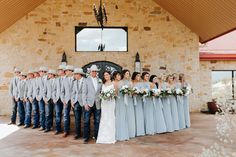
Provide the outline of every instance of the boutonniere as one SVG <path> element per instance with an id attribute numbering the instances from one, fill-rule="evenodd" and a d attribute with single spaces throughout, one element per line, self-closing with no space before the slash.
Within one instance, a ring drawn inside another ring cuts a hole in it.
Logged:
<path id="1" fill-rule="evenodd" d="M 102 80 L 100 79 L 98 79 L 98 83 L 102 83 Z"/>

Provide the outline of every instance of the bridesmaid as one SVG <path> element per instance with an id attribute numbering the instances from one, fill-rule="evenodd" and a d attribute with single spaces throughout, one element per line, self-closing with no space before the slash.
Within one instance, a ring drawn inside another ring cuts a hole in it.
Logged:
<path id="1" fill-rule="evenodd" d="M 144 115 L 142 99 L 141 97 L 137 95 L 133 95 L 134 103 L 136 124 L 136 136 L 143 136 L 145 135 L 144 120 Z M 139 72 L 134 72 L 132 75 L 133 88 L 134 87 L 135 87 L 139 90 L 141 90 L 141 81 L 140 83 L 141 76 Z"/>
<path id="2" fill-rule="evenodd" d="M 147 135 L 154 135 L 156 131 L 155 129 L 154 114 L 154 105 L 152 97 L 143 97 L 144 114 L 145 126 L 145 131 Z M 142 87 L 143 91 L 145 89 L 149 91 L 150 90 L 154 88 L 155 88 L 153 84 L 149 82 L 149 80 L 150 74 L 147 72 L 143 72 L 142 74 L 143 84 L 142 82 Z"/>
<path id="3" fill-rule="evenodd" d="M 179 124 L 179 128 L 182 129 L 186 128 L 185 119 L 184 113 L 183 100 L 183 96 L 179 95 L 176 95 L 177 105 L 178 112 Z M 173 74 L 173 79 L 176 86 L 175 87 L 176 89 L 181 90 L 181 84 L 178 79 L 178 76 L 175 74 Z"/>
<path id="4" fill-rule="evenodd" d="M 118 97 L 116 100 L 115 112 L 116 122 L 116 140 L 118 141 L 122 141 L 129 140 L 129 135 L 128 124 L 126 112 L 126 108 L 124 102 L 124 97 L 120 91 L 122 85 L 121 84 L 121 73 L 116 71 L 113 74 L 114 85 L 117 93 Z"/>
<path id="5" fill-rule="evenodd" d="M 163 113 L 165 121 L 167 132 L 172 132 L 174 131 L 172 119 L 171 109 L 170 102 L 168 97 L 161 97 L 161 99 L 163 106 Z M 164 76 L 162 75 L 161 74 L 158 78 L 159 81 L 158 82 L 159 88 L 162 90 L 166 90 L 167 88 L 167 84 L 168 83 L 164 82 Z"/>
<path id="6" fill-rule="evenodd" d="M 129 132 L 129 136 L 130 138 L 134 138 L 136 134 L 135 116 L 134 108 L 134 104 L 133 100 L 132 95 L 125 95 L 124 98 L 124 102 L 126 109 L 126 113 L 128 124 Z M 122 71 L 122 86 L 125 85 L 126 85 L 131 88 L 133 87 L 131 86 L 133 86 L 131 81 L 130 80 L 130 71 L 126 69 Z M 126 99 L 128 100 L 125 100 Z"/>
<path id="7" fill-rule="evenodd" d="M 191 124 L 190 121 L 190 114 L 189 103 L 189 99 L 188 95 L 184 96 L 183 97 L 183 106 L 184 110 L 185 122 L 187 128 L 189 128 Z M 186 82 L 185 77 L 185 75 L 184 74 L 180 74 L 179 78 L 181 85 L 182 88 L 185 87 L 191 86 Z"/>
<path id="8" fill-rule="evenodd" d="M 170 95 L 169 98 L 170 102 L 171 110 L 173 125 L 173 129 L 175 130 L 179 130 L 179 121 L 178 114 L 177 103 L 176 99 L 174 95 Z M 167 83 L 168 88 L 171 88 L 169 89 L 174 90 L 176 85 L 175 84 L 173 80 L 173 76 L 172 75 L 168 75 L 167 77 L 167 81 L 168 85 Z"/>
<path id="9" fill-rule="evenodd" d="M 160 97 L 156 97 L 155 100 L 154 113 L 154 117 L 155 127 L 156 131 L 154 132 L 161 134 L 159 133 L 163 133 L 167 132 L 167 130 L 164 117 L 163 112 L 163 105 L 161 100 Z M 155 85 L 156 89 L 157 89 L 161 90 L 160 89 L 158 85 L 158 79 L 156 75 L 152 75 L 150 78 L 150 82 L 151 82 Z"/>

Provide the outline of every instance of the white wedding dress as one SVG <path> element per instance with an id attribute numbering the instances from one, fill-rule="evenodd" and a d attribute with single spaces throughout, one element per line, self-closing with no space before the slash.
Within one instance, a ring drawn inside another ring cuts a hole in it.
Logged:
<path id="1" fill-rule="evenodd" d="M 102 100 L 101 105 L 101 118 L 99 128 L 98 135 L 96 143 L 107 144 L 113 144 L 116 142 L 115 137 L 115 101 L 114 99 L 112 100 Z M 102 91 L 112 89 L 114 89 L 114 85 L 113 84 L 108 86 L 103 85 L 102 87 Z"/>

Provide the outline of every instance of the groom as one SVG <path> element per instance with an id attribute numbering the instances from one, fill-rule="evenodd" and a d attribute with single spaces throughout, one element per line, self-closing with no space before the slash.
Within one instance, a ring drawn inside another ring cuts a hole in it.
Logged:
<path id="1" fill-rule="evenodd" d="M 101 110 L 101 104 L 99 96 L 101 90 L 102 84 L 102 83 L 98 77 L 97 76 L 99 71 L 96 65 L 92 65 L 90 69 L 90 75 L 89 77 L 85 79 L 82 89 L 82 94 L 84 110 L 84 134 L 83 136 L 84 140 L 84 144 L 87 144 L 89 139 L 90 127 L 90 118 L 92 112 L 94 116 L 94 138 L 97 139 L 98 132 L 100 120 Z"/>

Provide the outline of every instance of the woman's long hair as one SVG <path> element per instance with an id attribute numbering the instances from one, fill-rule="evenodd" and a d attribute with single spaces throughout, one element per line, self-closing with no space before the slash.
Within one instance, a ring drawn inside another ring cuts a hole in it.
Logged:
<path id="1" fill-rule="evenodd" d="M 110 80 L 111 78 L 111 72 L 109 71 L 104 71 L 103 74 L 103 78 L 102 79 L 103 85 L 106 81 L 104 75 L 106 73 L 108 73 L 110 76 Z"/>
<path id="2" fill-rule="evenodd" d="M 121 79 L 124 79 L 124 76 L 126 72 L 130 72 L 129 73 L 131 72 L 127 69 L 123 69 L 125 70 L 122 70 L 121 77 Z"/>
<path id="3" fill-rule="evenodd" d="M 157 75 L 151 75 L 149 81 L 150 82 L 155 84 L 157 88 L 158 88 L 158 83 L 157 82 L 155 83 L 153 81 L 156 76 L 157 78 Z"/>

